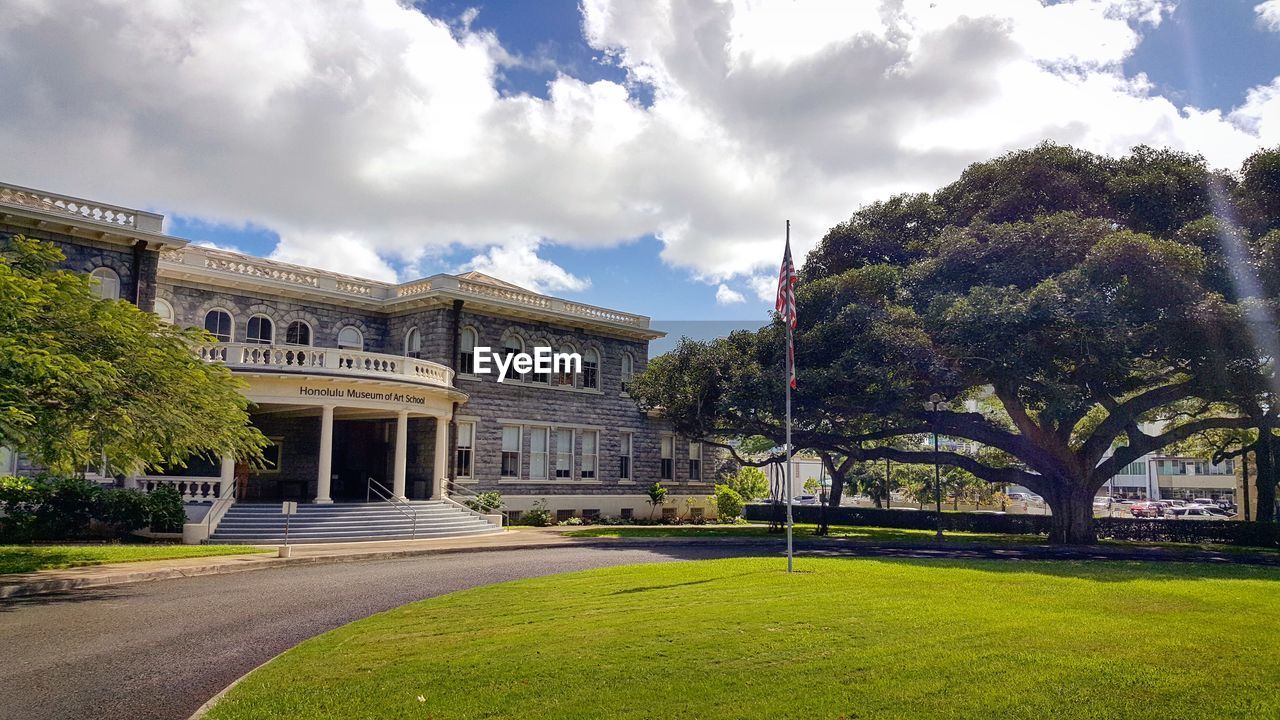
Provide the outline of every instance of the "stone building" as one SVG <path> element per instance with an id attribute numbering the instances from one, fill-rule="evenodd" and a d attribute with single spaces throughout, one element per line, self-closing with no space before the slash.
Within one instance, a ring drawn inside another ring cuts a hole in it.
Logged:
<path id="1" fill-rule="evenodd" d="M 374 281 L 195 245 L 163 233 L 161 215 L 0 184 L 0 236 L 19 233 L 53 242 L 67 255 L 66 267 L 95 275 L 100 295 L 131 301 L 173 323 L 204 328 L 214 339 L 192 350 L 210 362 L 223 362 L 246 382 L 253 423 L 272 440 L 269 468 L 252 470 L 229 457 L 193 463 L 179 474 L 130 474 L 122 481 L 145 489 L 168 483 L 194 502 L 251 503 L 291 499 L 316 504 L 367 502 L 383 488 L 398 501 L 457 499 L 488 491 L 501 492 L 507 514 L 519 514 L 540 502 L 562 519 L 574 515 L 646 516 L 651 512 L 645 491 L 656 480 L 669 487 L 670 500 L 660 513 L 712 514 L 709 498 L 719 464 L 698 444 L 675 436 L 659 421 L 640 411 L 625 390 L 628 380 L 648 363 L 648 341 L 662 336 L 646 317 L 538 294 L 482 274 L 439 275 L 400 284 Z M 516 372 L 500 381 L 486 356 L 537 352 L 537 348 L 579 356 L 582 364 L 570 372 Z"/>

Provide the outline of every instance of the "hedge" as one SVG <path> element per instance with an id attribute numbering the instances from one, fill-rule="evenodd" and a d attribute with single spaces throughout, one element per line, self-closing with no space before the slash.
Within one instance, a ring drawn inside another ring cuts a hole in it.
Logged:
<path id="1" fill-rule="evenodd" d="M 1099 539 L 1131 541 L 1222 544 L 1255 547 L 1280 547 L 1280 524 L 1234 521 L 1188 520 L 1160 520 L 1117 518 L 1094 518 Z M 1009 534 L 1030 534 L 1049 535 L 1051 517 L 1043 515 L 955 512 L 943 512 L 942 518 L 943 531 Z M 828 509 L 828 522 L 834 525 L 867 526 L 907 529 L 931 530 L 937 527 L 937 512 L 870 508 L 841 507 Z M 822 507 L 813 505 L 793 506 L 793 517 L 797 522 L 818 523 Z M 747 505 L 745 516 L 749 521 L 764 522 L 771 520 L 773 506 L 766 504 Z"/>
<path id="2" fill-rule="evenodd" d="M 54 541 L 109 537 L 126 537 L 134 531 L 148 527 L 159 532 L 180 531 L 186 516 L 181 496 L 171 488 L 160 488 L 148 494 L 128 489 L 103 488 L 85 479 L 46 477 L 34 478 L 0 477 L 0 542 L 21 543 L 36 541 Z"/>

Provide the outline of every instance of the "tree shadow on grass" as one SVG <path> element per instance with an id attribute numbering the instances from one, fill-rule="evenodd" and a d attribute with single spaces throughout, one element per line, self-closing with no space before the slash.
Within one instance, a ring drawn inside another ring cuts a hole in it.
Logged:
<path id="1" fill-rule="evenodd" d="M 796 543 L 797 570 L 804 570 L 804 558 L 825 558 L 872 559 L 1009 573 L 1031 573 L 1094 580 L 1101 582 L 1125 582 L 1137 580 L 1244 579 L 1280 581 L 1280 558 L 1207 551 L 1170 551 L 1159 548 L 1135 548 L 1118 551 L 1113 548 L 1091 546 L 1077 547 L 1036 546 L 1014 547 L 976 547 L 968 544 L 891 546 L 819 544 Z M 632 541 L 592 545 L 594 550 L 643 551 L 672 560 L 703 560 L 752 557 L 775 558 L 785 568 L 785 550 L 780 542 L 776 548 L 760 543 L 735 543 L 731 541 L 688 543 L 669 541 L 648 543 Z"/>

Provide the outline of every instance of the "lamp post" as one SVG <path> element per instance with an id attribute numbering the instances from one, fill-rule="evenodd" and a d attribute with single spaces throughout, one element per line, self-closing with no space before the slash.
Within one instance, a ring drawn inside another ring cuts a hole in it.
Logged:
<path id="1" fill-rule="evenodd" d="M 946 398 L 937 393 L 930 395 L 928 403 L 932 411 L 933 429 L 933 439 L 935 474 L 935 496 L 937 525 L 936 538 L 939 542 L 943 540 L 940 475 L 938 419 L 939 407 L 945 404 Z"/>

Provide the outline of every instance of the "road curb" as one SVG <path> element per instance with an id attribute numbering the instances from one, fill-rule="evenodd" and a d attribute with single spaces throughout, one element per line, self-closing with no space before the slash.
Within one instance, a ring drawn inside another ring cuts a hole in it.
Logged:
<path id="1" fill-rule="evenodd" d="M 97 577 L 50 579 L 0 585 L 0 599 L 16 598 L 82 589 L 105 587 L 160 580 L 255 571 L 294 565 L 331 564 L 442 554 L 457 554 L 583 545 L 581 542 L 563 541 L 482 546 L 439 548 L 416 548 L 333 555 L 280 558 L 272 556 L 248 556 L 234 563 L 212 563 L 208 565 L 187 567 L 141 569 Z"/>

